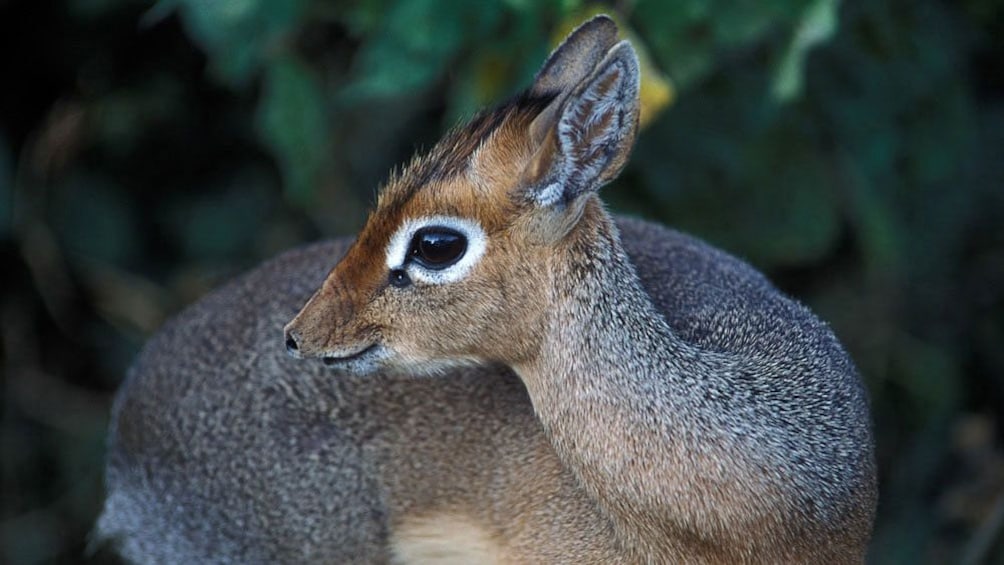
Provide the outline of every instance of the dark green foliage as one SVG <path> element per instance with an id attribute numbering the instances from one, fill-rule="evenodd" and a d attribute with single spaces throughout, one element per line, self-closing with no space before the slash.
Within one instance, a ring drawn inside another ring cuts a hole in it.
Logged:
<path id="1" fill-rule="evenodd" d="M 73 0 L 38 2 L 0 3 L 0 229 L 3 386 L 0 425 L 0 563 L 79 562 L 99 504 L 102 445 L 111 395 L 141 342 L 169 315 L 235 273 L 300 242 L 357 230 L 377 186 L 389 169 L 435 141 L 448 126 L 526 85 L 560 30 L 601 8 L 617 13 L 675 88 L 675 101 L 643 132 L 631 164 L 604 194 L 614 209 L 645 215 L 691 231 L 754 263 L 831 323 L 856 359 L 872 392 L 883 490 L 872 558 L 879 563 L 1004 562 L 1004 534 L 994 517 L 1004 515 L 1004 185 L 1004 7 L 1000 0 L 848 2 L 833 0 L 772 0 L 763 2 L 635 0 L 595 5 L 576 0 L 373 0 L 335 1 Z M 103 550 L 93 560 L 112 561 Z"/>
<path id="2" fill-rule="evenodd" d="M 310 204 L 313 190 L 332 150 L 328 133 L 329 129 L 326 108 L 322 90 L 313 72 L 294 58 L 276 59 L 269 63 L 264 83 L 264 90 L 257 117 L 260 135 L 270 148 L 282 170 L 284 183 L 290 199 L 300 205 Z"/>

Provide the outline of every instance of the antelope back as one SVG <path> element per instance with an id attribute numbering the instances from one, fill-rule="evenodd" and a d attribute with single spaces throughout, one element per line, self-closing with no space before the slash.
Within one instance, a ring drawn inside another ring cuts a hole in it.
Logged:
<path id="1" fill-rule="evenodd" d="M 603 15 L 582 25 L 548 58 L 530 90 L 447 135 L 429 154 L 419 157 L 386 184 L 359 238 L 286 330 L 288 348 L 294 355 L 321 357 L 350 371 L 365 372 L 378 367 L 406 367 L 412 372 L 487 359 L 515 363 L 534 352 L 546 313 L 546 298 L 539 293 L 550 266 L 568 251 L 568 234 L 588 211 L 598 189 L 617 175 L 630 153 L 637 129 L 639 76 L 636 54 L 628 42 L 616 42 L 616 27 Z"/>

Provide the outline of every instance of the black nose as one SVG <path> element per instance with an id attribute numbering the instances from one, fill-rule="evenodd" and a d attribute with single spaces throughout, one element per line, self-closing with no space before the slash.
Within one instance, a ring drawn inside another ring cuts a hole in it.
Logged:
<path id="1" fill-rule="evenodd" d="M 285 337 L 285 344 L 287 352 L 291 355 L 296 355 L 299 351 L 298 341 L 295 332 L 287 330 Z"/>

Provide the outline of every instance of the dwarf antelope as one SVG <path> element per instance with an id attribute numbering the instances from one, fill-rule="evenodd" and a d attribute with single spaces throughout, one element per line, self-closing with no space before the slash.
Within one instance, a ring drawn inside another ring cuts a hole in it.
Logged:
<path id="1" fill-rule="evenodd" d="M 108 465 L 109 496 L 98 529 L 134 561 L 434 563 L 861 563 L 870 535 L 877 493 L 867 398 L 854 368 L 829 328 L 743 263 L 688 236 L 646 222 L 610 217 L 596 194 L 626 163 L 637 131 L 639 70 L 634 51 L 605 16 L 584 23 L 551 55 L 526 93 L 457 129 L 387 182 L 358 239 L 324 244 L 287 253 L 212 295 L 172 322 L 145 349 L 116 401 Z"/>

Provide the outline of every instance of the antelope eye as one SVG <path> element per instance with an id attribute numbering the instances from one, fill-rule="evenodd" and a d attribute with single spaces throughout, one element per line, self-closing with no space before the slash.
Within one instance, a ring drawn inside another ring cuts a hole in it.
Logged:
<path id="1" fill-rule="evenodd" d="M 425 268 L 435 270 L 442 270 L 456 263 L 463 256 L 467 249 L 467 238 L 459 232 L 451 229 L 440 227 L 427 227 L 417 231 L 412 238 L 408 254 L 409 258 Z"/>

